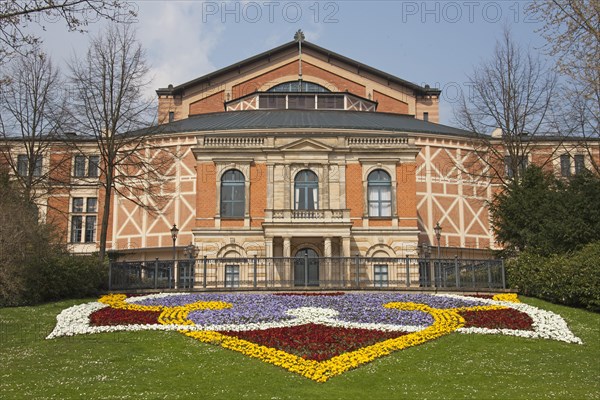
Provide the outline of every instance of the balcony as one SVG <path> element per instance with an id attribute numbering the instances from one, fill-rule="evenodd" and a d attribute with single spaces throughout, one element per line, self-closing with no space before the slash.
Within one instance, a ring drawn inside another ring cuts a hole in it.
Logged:
<path id="1" fill-rule="evenodd" d="M 307 210 L 302 210 L 282 209 L 274 210 L 265 210 L 265 223 L 282 224 L 339 224 L 350 223 L 350 211 L 347 209 L 329 209 Z"/>

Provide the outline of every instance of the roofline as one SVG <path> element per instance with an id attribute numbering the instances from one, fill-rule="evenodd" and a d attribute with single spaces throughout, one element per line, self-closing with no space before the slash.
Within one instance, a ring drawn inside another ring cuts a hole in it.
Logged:
<path id="1" fill-rule="evenodd" d="M 176 95 L 188 88 L 210 80 L 217 76 L 243 67 L 263 58 L 296 46 L 297 41 L 292 41 L 274 48 L 207 74 L 174 87 L 170 85 L 166 88 L 160 88 L 156 90 L 157 95 Z M 326 55 L 329 58 L 335 58 L 348 64 L 355 65 L 359 70 L 363 70 L 392 82 L 396 83 L 414 90 L 419 95 L 428 95 L 439 96 L 442 90 L 435 88 L 423 87 L 362 63 L 309 42 L 303 40 L 302 45 L 309 48 Z"/>

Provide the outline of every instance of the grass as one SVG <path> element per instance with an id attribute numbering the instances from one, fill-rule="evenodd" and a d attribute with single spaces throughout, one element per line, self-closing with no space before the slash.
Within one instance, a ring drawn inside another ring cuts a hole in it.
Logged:
<path id="1" fill-rule="evenodd" d="M 5 399 L 63 399 L 78 398 L 101 399 L 177 399 L 200 398 L 233 399 L 290 399 L 301 398 L 324 399 L 423 399 L 472 398 L 493 399 L 600 399 L 600 314 L 551 304 L 537 299 L 525 298 L 526 303 L 558 313 L 566 319 L 572 331 L 584 341 L 584 346 L 546 340 L 501 336 L 452 334 L 420 346 L 400 351 L 320 384 L 277 367 L 216 346 L 204 344 L 174 332 L 142 332 L 98 334 L 45 340 L 45 336 L 53 329 L 56 315 L 64 308 L 90 300 L 71 300 L 31 307 L 0 309 L 0 398 Z"/>

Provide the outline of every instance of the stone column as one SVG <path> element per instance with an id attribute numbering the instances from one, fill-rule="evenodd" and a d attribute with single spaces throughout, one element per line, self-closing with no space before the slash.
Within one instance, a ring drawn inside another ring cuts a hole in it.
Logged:
<path id="1" fill-rule="evenodd" d="M 283 240 L 283 254 L 282 252 L 284 258 L 283 263 L 283 267 L 285 274 L 283 279 L 288 280 L 293 282 L 294 277 L 293 264 L 290 260 L 291 254 L 291 241 L 290 237 L 284 237 Z"/>

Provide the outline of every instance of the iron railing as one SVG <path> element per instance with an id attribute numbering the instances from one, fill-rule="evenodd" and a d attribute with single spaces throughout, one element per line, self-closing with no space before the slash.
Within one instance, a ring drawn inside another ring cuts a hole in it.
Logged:
<path id="1" fill-rule="evenodd" d="M 109 290 L 162 289 L 225 289 L 229 290 L 244 289 L 308 289 L 313 288 L 336 289 L 376 289 L 425 288 L 466 289 L 493 289 L 506 288 L 503 260 L 480 260 L 417 258 L 390 258 L 352 257 L 312 258 L 306 256 L 291 258 L 280 257 L 264 258 L 260 257 L 244 258 L 206 258 L 191 260 L 111 261 L 109 271 Z"/>

